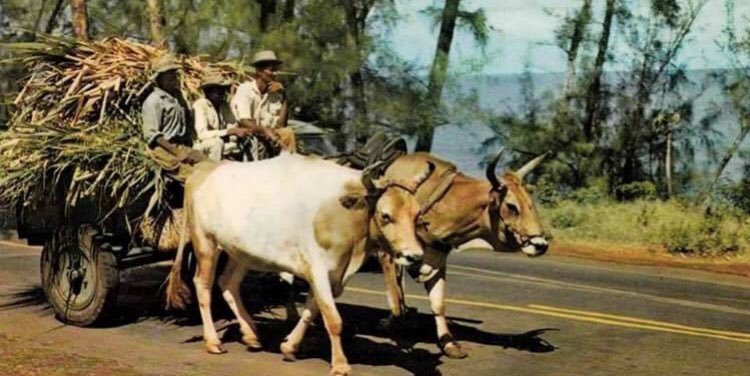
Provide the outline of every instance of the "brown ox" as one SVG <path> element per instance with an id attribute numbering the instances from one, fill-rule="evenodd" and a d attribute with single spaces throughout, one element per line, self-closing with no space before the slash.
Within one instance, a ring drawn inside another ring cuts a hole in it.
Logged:
<path id="1" fill-rule="evenodd" d="M 424 260 L 419 270 L 410 270 L 410 274 L 418 281 L 425 284 L 437 325 L 438 345 L 445 354 L 452 358 L 465 358 L 467 354 L 450 334 L 446 321 L 444 299 L 446 272 L 446 259 L 450 250 L 472 239 L 482 239 L 491 244 L 495 251 L 521 251 L 529 256 L 539 256 L 546 252 L 548 244 L 532 198 L 524 186 L 523 179 L 532 170 L 539 165 L 546 155 L 538 156 L 517 171 L 507 171 L 499 178 L 495 173 L 497 163 L 502 153 L 502 149 L 492 160 L 486 170 L 487 180 L 478 180 L 457 172 L 455 166 L 426 153 L 416 153 L 400 157 L 386 171 L 384 179 L 396 181 L 412 176 L 428 161 L 436 166 L 435 171 L 416 193 L 422 207 L 418 223 L 418 235 L 424 246 Z M 389 255 L 380 252 L 379 260 L 383 268 L 392 319 L 402 316 L 406 309 L 402 281 L 402 270 L 397 267 Z"/>

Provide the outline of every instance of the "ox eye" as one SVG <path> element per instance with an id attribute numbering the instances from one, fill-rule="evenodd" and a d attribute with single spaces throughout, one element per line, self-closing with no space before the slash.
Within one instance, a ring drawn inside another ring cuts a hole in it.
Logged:
<path id="1" fill-rule="evenodd" d="M 394 221 L 393 217 L 390 214 L 386 213 L 382 213 L 381 215 L 381 219 L 384 225 L 387 224 L 393 223 Z"/>
<path id="2" fill-rule="evenodd" d="M 514 204 L 508 203 L 506 206 L 509 212 L 514 216 L 518 216 L 519 215 L 519 211 L 518 207 Z"/>

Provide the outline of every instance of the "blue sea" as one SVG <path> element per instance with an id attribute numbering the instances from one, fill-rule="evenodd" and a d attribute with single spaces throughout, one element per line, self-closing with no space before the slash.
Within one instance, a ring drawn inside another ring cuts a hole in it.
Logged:
<path id="1" fill-rule="evenodd" d="M 473 176 L 482 177 L 484 173 L 480 163 L 487 158 L 486 153 L 482 152 L 480 146 L 483 141 L 493 136 L 493 131 L 484 124 L 454 120 L 451 124 L 439 127 L 436 132 L 432 152 L 456 164 L 459 168 Z M 521 103 L 519 75 L 497 75 L 476 77 L 466 80 L 466 90 L 475 90 L 479 94 L 481 108 L 497 112 L 517 111 Z M 701 118 L 717 105 L 730 109 L 723 94 L 717 85 L 708 85 L 704 91 L 701 86 L 710 72 L 706 71 L 692 71 L 687 75 L 694 84 L 685 89 L 695 94 L 703 91 L 702 95 L 696 99 L 692 123 L 686 126 L 697 126 Z M 717 148 L 720 156 L 726 146 L 734 137 L 738 129 L 734 112 L 727 110 L 716 121 L 715 128 L 719 133 Z M 536 96 L 540 97 L 546 94 L 554 96 L 562 90 L 563 74 L 548 73 L 533 75 Z M 709 176 L 716 167 L 715 157 L 709 157 L 707 150 L 698 146 L 695 156 L 698 176 Z M 734 180 L 741 176 L 743 160 L 736 156 L 725 171 L 723 177 Z M 750 137 L 744 141 L 742 149 L 750 152 Z M 608 78 L 613 79 L 619 73 L 609 73 Z M 413 149 L 414 141 L 410 140 L 409 144 Z M 444 100 L 450 100 L 448 95 Z M 517 166 L 507 166 L 512 168 Z"/>

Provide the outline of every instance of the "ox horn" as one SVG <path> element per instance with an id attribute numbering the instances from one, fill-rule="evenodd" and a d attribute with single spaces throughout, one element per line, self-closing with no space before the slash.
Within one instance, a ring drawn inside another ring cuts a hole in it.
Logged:
<path id="1" fill-rule="evenodd" d="M 505 150 L 504 148 L 501 148 L 490 161 L 487 167 L 486 172 L 486 176 L 492 185 L 493 189 L 498 190 L 500 189 L 502 185 L 497 178 L 495 171 L 499 160 Z"/>
<path id="2" fill-rule="evenodd" d="M 522 181 L 525 176 L 541 164 L 544 159 L 550 154 L 550 152 L 546 152 L 531 160 L 518 170 L 517 169 L 516 173 Z"/>

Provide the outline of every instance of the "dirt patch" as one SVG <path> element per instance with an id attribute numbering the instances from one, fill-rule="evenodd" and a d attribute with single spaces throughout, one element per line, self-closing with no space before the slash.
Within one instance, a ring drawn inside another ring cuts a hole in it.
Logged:
<path id="1" fill-rule="evenodd" d="M 41 348 L 26 341 L 0 334 L 0 375 L 5 376 L 110 376 L 144 376 L 145 374 L 135 371 L 129 367 L 121 365 L 114 361 L 76 355 L 60 350 Z"/>
<path id="2" fill-rule="evenodd" d="M 663 266 L 675 267 L 708 271 L 741 276 L 750 277 L 750 262 L 737 258 L 706 258 L 698 256 L 677 256 L 645 247 L 602 245 L 583 242 L 579 243 L 563 243 L 553 242 L 550 252 L 561 255 L 589 259 L 638 265 Z"/>

